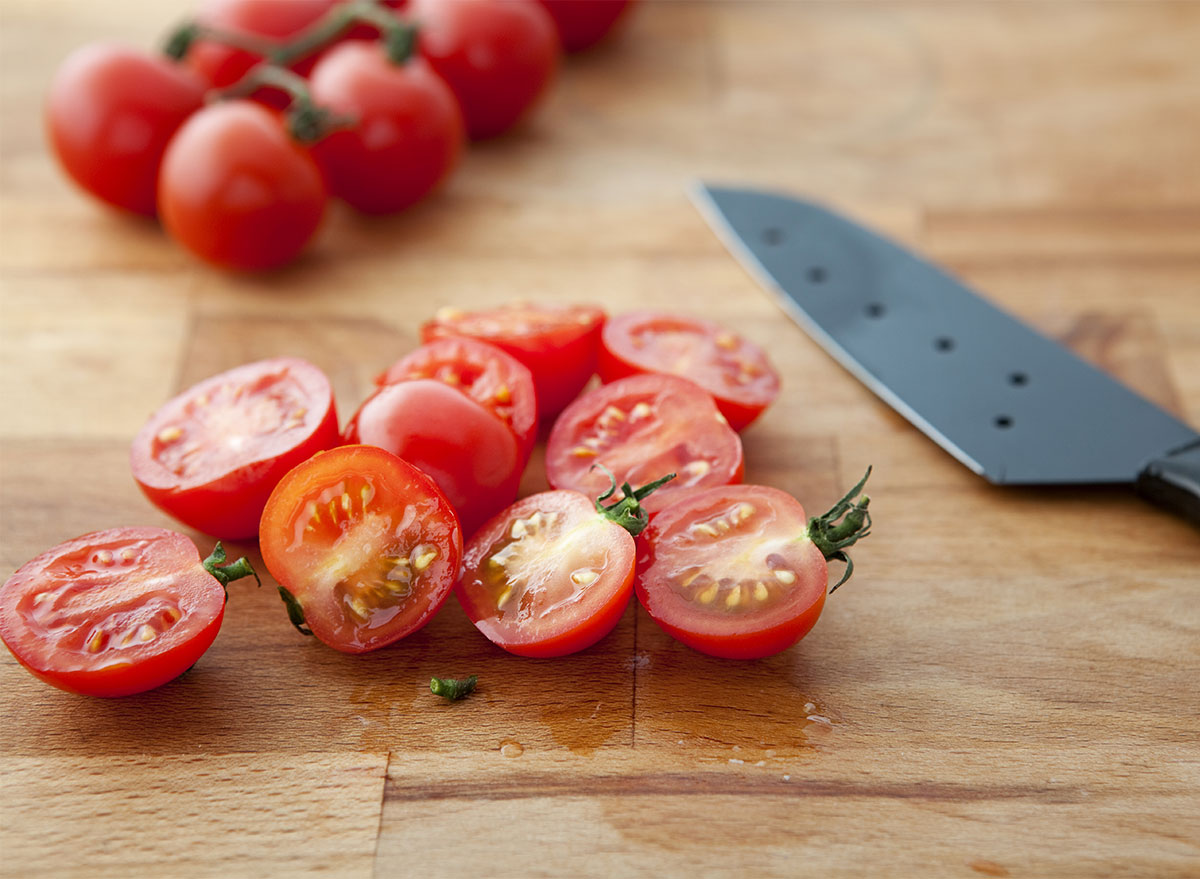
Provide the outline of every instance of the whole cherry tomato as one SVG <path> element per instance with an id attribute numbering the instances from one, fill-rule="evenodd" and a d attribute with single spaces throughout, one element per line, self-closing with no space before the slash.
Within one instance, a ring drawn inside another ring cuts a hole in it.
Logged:
<path id="1" fill-rule="evenodd" d="M 83 47 L 67 57 L 54 76 L 45 109 L 45 119 L 50 142 L 63 169 L 90 194 L 116 207 L 151 217 L 156 214 L 156 184 L 162 157 L 169 140 L 188 117 L 204 105 L 204 83 L 193 72 L 163 57 L 116 45 L 96 44 Z"/>
<path id="2" fill-rule="evenodd" d="M 327 178 L 331 192 L 362 212 L 377 214 L 399 211 L 421 200 L 446 179 L 459 160 L 465 135 L 461 113 L 449 87 L 419 57 L 400 64 L 391 62 L 381 44 L 350 40 L 332 49 L 312 70 L 311 93 L 316 104 L 357 120 L 352 126 L 337 129 L 314 145 L 311 151 Z"/>
<path id="3" fill-rule="evenodd" d="M 552 80 L 559 62 L 560 50 L 552 17 L 534 0 L 414 0 L 409 7 L 419 27 L 420 51 L 440 77 L 448 83 L 460 103 L 470 138 L 481 139 L 504 133 L 526 116 Z"/>
<path id="4" fill-rule="evenodd" d="M 564 50 L 568 52 L 582 51 L 598 43 L 614 29 L 632 5 L 633 0 L 539 0 L 553 18 Z"/>
<path id="5" fill-rule="evenodd" d="M 190 118 L 169 144 L 161 168 L 158 190 L 159 211 L 165 228 L 180 243 L 201 258 L 216 265 L 239 270 L 262 270 L 277 267 L 297 257 L 317 231 L 328 199 L 322 175 L 311 155 L 286 132 L 280 115 L 254 102 L 242 100 L 212 104 Z"/>

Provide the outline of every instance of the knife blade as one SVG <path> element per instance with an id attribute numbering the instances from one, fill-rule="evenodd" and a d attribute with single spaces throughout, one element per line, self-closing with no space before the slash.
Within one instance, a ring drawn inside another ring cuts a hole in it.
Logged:
<path id="1" fill-rule="evenodd" d="M 970 469 L 996 484 L 1022 485 L 1131 483 L 1144 495 L 1200 525 L 1200 433 L 982 297 L 947 272 L 876 233 L 816 203 L 779 193 L 701 183 L 693 191 L 693 201 L 728 248 L 811 337 L 881 398 Z"/>

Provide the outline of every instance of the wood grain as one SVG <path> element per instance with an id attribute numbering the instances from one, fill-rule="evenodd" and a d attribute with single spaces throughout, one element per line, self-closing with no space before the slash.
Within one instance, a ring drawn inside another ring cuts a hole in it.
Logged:
<path id="1" fill-rule="evenodd" d="M 0 655 L 0 874 L 7 876 L 796 876 L 1193 876 L 1200 872 L 1200 605 L 1198 532 L 1119 489 L 1005 490 L 982 483 L 870 394 L 784 318 L 718 243 L 685 196 L 695 177 L 781 187 L 825 201 L 918 249 L 1181 418 L 1200 424 L 1200 101 L 1200 4 L 1185 2 L 644 2 L 621 38 L 569 63 L 540 113 L 512 136 L 474 147 L 444 193 L 402 216 L 369 221 L 335 206 L 312 253 L 275 276 L 225 276 L 192 262 L 148 223 L 120 219 L 89 203 L 60 176 L 43 146 L 38 109 L 52 69 L 73 46 L 108 37 L 150 45 L 190 4 L 7 0 L 0 11 L 0 561 L 7 572 L 59 540 L 118 524 L 170 525 L 127 477 L 127 443 L 149 412 L 192 381 L 251 359 L 287 353 L 309 358 L 331 375 L 344 419 L 367 394 L 375 374 L 416 344 L 418 325 L 440 305 L 479 306 L 520 297 L 674 309 L 714 318 L 766 346 L 786 380 L 779 402 L 744 435 L 748 480 L 781 486 L 818 512 L 871 463 L 876 530 L 856 552 L 857 572 L 801 645 L 767 661 L 731 664 L 700 656 L 672 641 L 636 606 L 596 647 L 562 661 L 525 661 L 490 646 L 452 602 L 429 626 L 389 650 L 348 658 L 300 636 L 287 623 L 272 587 L 234 586 L 220 637 L 192 671 L 155 692 L 108 703 L 52 691 Z M 429 676 L 479 674 L 478 693 L 451 706 L 427 693 Z M 525 494 L 546 486 L 540 445 L 521 484 Z"/>

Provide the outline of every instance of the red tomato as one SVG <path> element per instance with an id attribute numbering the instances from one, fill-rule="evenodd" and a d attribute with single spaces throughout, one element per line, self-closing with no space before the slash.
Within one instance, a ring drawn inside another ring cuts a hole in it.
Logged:
<path id="1" fill-rule="evenodd" d="M 115 528 L 87 534 L 54 547 L 20 567 L 0 588 L 0 636 L 20 663 L 40 679 L 63 690 L 91 696 L 114 697 L 142 692 L 162 685 L 188 670 L 213 643 L 223 618 L 226 592 L 213 573 L 225 560 L 220 550 L 202 564 L 195 546 L 186 536 L 159 528 Z M 230 567 L 245 566 L 228 580 L 253 572 L 243 558 Z"/>
<path id="2" fill-rule="evenodd" d="M 436 72 L 448 83 L 459 101 L 470 138 L 479 139 L 503 134 L 528 114 L 553 78 L 558 65 L 560 50 L 552 17 L 534 0 L 415 0 L 410 6 L 419 27 L 419 49 Z"/>
<path id="3" fill-rule="evenodd" d="M 632 4 L 632 0 L 538 0 L 553 17 L 563 49 L 568 52 L 579 52 L 596 44 L 612 31 Z"/>
<path id="4" fill-rule="evenodd" d="M 436 379 L 458 389 L 502 420 L 514 434 L 526 460 L 536 440 L 538 405 L 533 378 L 527 368 L 498 348 L 472 339 L 438 339 L 420 347 L 396 362 L 375 381 L 381 386 L 416 379 Z"/>
<path id="5" fill-rule="evenodd" d="M 188 117 L 204 105 L 204 84 L 192 72 L 166 58 L 115 45 L 88 45 L 70 55 L 55 74 L 46 104 L 45 119 L 51 145 L 64 170 L 89 193 L 113 206 L 148 216 L 156 215 L 156 180 L 167 142 Z"/>
<path id="6" fill-rule="evenodd" d="M 594 496 L 608 486 L 608 478 L 595 464 L 605 465 L 619 482 L 644 483 L 665 473 L 676 473 L 678 477 L 646 500 L 643 506 L 653 514 L 688 489 L 740 482 L 743 472 L 743 449 L 738 435 L 726 424 L 709 395 L 693 383 L 672 376 L 640 375 L 605 385 L 580 397 L 561 414 L 549 435 L 546 452 L 547 479 L 554 488 L 570 488 Z"/>
<path id="7" fill-rule="evenodd" d="M 510 504 L 516 498 L 525 457 L 512 431 L 500 419 L 465 394 L 436 379 L 417 379 L 381 387 L 364 402 L 345 430 L 346 442 L 374 445 L 398 455 L 432 477 L 456 511 L 465 534 L 471 534 L 485 520 Z"/>
<path id="8" fill-rule="evenodd" d="M 288 473 L 273 491 L 262 518 L 260 545 L 264 562 L 278 582 L 294 625 L 307 624 L 309 631 L 327 645 L 346 653 L 361 653 L 391 644 L 425 625 L 446 600 L 459 573 L 462 554 L 461 531 L 453 510 L 431 479 L 406 462 L 382 449 L 364 446 L 346 446 L 315 455 Z"/>
<path id="9" fill-rule="evenodd" d="M 209 106 L 189 119 L 169 144 L 162 164 L 158 187 L 159 210 L 166 230 L 189 250 L 206 261 L 225 268 L 254 271 L 278 267 L 297 256 L 317 232 L 328 199 L 322 176 L 310 154 L 287 134 L 277 113 L 251 101 L 230 101 Z"/>
<path id="10" fill-rule="evenodd" d="M 844 549 L 865 535 L 870 525 L 866 498 L 853 503 L 866 478 L 824 516 L 809 521 L 797 500 L 775 488 L 747 485 L 720 487 L 694 492 L 661 510 L 641 536 L 636 585 L 638 599 L 657 624 L 679 641 L 703 653 L 726 658 L 749 659 L 773 655 L 795 644 L 814 626 L 822 610 L 827 590 L 827 558 L 837 558 L 848 564 L 845 580 L 851 570 Z"/>
<path id="11" fill-rule="evenodd" d="M 399 211 L 421 200 L 446 179 L 459 160 L 465 133 L 461 113 L 449 87 L 419 58 L 401 65 L 391 63 L 379 43 L 348 41 L 332 49 L 312 72 L 311 93 L 316 104 L 358 119 L 353 127 L 338 129 L 314 145 L 311 152 L 325 174 L 332 192 L 360 211 L 376 214 Z"/>
<path id="12" fill-rule="evenodd" d="M 593 306 L 514 303 L 495 308 L 469 312 L 451 308 L 441 308 L 433 320 L 422 326 L 422 339 L 427 342 L 446 337 L 468 337 L 495 345 L 525 365 L 532 373 L 537 395 L 539 417 L 545 418 L 556 415 L 577 396 L 595 372 L 600 333 L 606 315 L 602 310 Z"/>
<path id="13" fill-rule="evenodd" d="M 534 657 L 561 656 L 584 649 L 612 631 L 630 601 L 635 560 L 635 543 L 629 531 L 596 509 L 594 501 L 575 491 L 549 491 L 526 497 L 489 521 L 469 542 L 464 553 L 464 574 L 454 593 L 470 619 L 489 640 L 511 653 Z"/>
<path id="14" fill-rule="evenodd" d="M 340 442 L 333 393 L 328 379 L 316 366 L 295 358 L 276 358 L 243 365 L 200 382 L 161 407 L 138 432 L 131 449 L 132 476 L 152 502 L 182 522 L 205 533 L 231 539 L 252 537 L 258 533 L 259 519 L 267 498 L 279 479 L 296 464 Z"/>
<path id="15" fill-rule="evenodd" d="M 779 375 L 759 347 L 712 323 L 694 318 L 643 311 L 621 314 L 609 320 L 604 327 L 598 366 L 601 379 L 606 382 L 637 373 L 675 374 L 692 380 L 711 393 L 731 426 L 739 431 L 749 426 L 778 395 L 780 383 Z"/>

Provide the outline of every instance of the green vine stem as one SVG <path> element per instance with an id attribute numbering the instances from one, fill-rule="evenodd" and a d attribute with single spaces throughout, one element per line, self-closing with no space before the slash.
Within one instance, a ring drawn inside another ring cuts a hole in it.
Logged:
<path id="1" fill-rule="evenodd" d="M 870 533 L 871 519 L 868 509 L 870 498 L 865 495 L 859 498 L 873 469 L 869 466 L 862 479 L 825 514 L 810 518 L 805 534 L 823 554 L 826 560 L 840 560 L 847 566 L 840 580 L 829 589 L 830 594 L 849 579 L 853 571 L 853 562 L 845 551 L 849 547 Z"/>
<path id="2" fill-rule="evenodd" d="M 647 511 L 641 506 L 640 502 L 660 487 L 676 477 L 675 473 L 668 474 L 635 490 L 627 480 L 621 486 L 623 497 L 609 505 L 602 503 L 617 493 L 617 485 L 614 474 L 602 464 L 596 464 L 610 479 L 610 488 L 595 500 L 595 509 L 601 514 L 627 530 L 632 536 L 637 537 L 647 526 L 649 519 Z"/>
<path id="3" fill-rule="evenodd" d="M 239 81 L 225 89 L 210 93 L 209 100 L 224 100 L 247 97 L 264 87 L 277 89 L 289 95 L 290 104 L 285 114 L 287 128 L 292 137 L 303 144 L 312 144 L 338 129 L 353 126 L 357 120 L 354 116 L 340 115 L 315 103 L 312 99 L 307 80 L 290 70 L 270 63 L 260 63 L 253 68 Z"/>
<path id="4" fill-rule="evenodd" d="M 284 586 L 279 586 L 278 591 L 285 605 L 290 622 L 302 635 L 309 636 L 313 635 L 312 629 L 307 626 L 304 611 L 298 600 Z"/>
<path id="5" fill-rule="evenodd" d="M 227 555 L 220 541 L 218 541 L 209 556 L 202 561 L 202 566 L 222 585 L 227 602 L 228 598 L 228 584 L 248 576 L 253 576 L 258 586 L 261 587 L 261 581 L 256 571 L 245 557 L 241 557 L 232 562 L 227 562 Z"/>
<path id="6" fill-rule="evenodd" d="M 478 678 L 474 675 L 461 679 L 431 677 L 430 686 L 431 692 L 435 695 L 441 696 L 450 701 L 457 701 L 467 696 L 475 690 Z"/>

